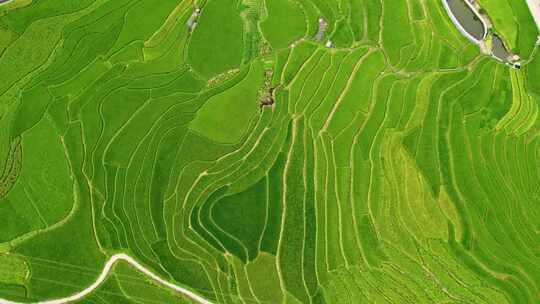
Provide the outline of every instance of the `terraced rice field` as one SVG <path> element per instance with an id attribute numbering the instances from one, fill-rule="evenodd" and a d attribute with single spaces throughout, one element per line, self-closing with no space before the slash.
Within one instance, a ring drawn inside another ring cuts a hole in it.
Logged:
<path id="1" fill-rule="evenodd" d="M 314 304 L 369 303 L 540 303 L 540 56 L 535 45 L 538 31 L 524 0 L 478 0 L 493 29 L 522 60 L 522 69 L 513 69 L 483 53 L 456 29 L 440 0 L 13 0 L 0 4 L 0 303 L 128 303 L 310 303 Z M 315 39 L 323 20 L 327 24 L 320 39 Z"/>

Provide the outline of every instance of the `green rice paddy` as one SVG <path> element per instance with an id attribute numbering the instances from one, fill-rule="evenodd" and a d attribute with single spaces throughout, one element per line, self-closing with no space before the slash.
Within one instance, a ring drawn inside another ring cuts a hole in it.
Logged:
<path id="1" fill-rule="evenodd" d="M 31 303 L 68 297 L 92 286 L 113 254 L 125 253 L 167 282 L 186 288 L 214 303 L 273 304 L 439 303 L 510 304 L 540 303 L 540 56 L 536 43 L 539 32 L 523 0 L 480 0 L 476 1 L 510 52 L 521 57 L 522 69 L 515 69 L 483 53 L 456 29 L 440 0 L 13 0 L 0 4 L 0 303 Z M 76 303 L 197 303 L 120 261 L 103 282 Z M 323 39 L 314 39 L 321 30 Z"/>

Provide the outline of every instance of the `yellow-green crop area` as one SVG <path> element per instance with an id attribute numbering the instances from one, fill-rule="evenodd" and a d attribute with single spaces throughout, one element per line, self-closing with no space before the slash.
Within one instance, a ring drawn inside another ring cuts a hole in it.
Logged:
<path id="1" fill-rule="evenodd" d="M 359 303 L 414 304 L 517 304 L 540 303 L 540 56 L 535 45 L 539 33 L 524 0 L 477 0 L 510 51 L 521 56 L 522 69 L 515 69 L 483 54 L 456 29 L 440 0 L 13 0 L 0 3 L 0 303 L 33 303 L 57 299 L 57 303 L 125 304 L 130 303 L 355 304 Z M 119 254 L 126 254 L 145 268 L 141 271 L 126 261 L 119 261 L 100 279 L 104 266 Z M 196 300 L 180 288 L 191 291 L 209 302 Z M 82 293 L 75 302 L 67 297 Z"/>

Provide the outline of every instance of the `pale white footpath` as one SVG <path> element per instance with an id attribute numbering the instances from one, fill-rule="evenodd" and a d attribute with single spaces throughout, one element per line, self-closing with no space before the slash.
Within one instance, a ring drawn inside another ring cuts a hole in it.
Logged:
<path id="1" fill-rule="evenodd" d="M 143 266 L 134 259 L 126 254 L 120 253 L 112 256 L 104 266 L 103 270 L 94 283 L 85 289 L 75 294 L 65 298 L 35 302 L 33 303 L 46 304 L 64 304 L 73 302 L 81 299 L 90 294 L 104 282 L 115 263 L 119 261 L 125 261 L 142 273 L 156 282 L 182 294 L 199 303 L 204 304 L 213 304 L 213 303 L 189 290 L 164 280 Z M 21 303 L 9 301 L 4 299 L 0 299 L 0 304 L 21 304 Z"/>
<path id="2" fill-rule="evenodd" d="M 539 30 L 540 30 L 540 0 L 526 0 L 529 8 Z"/>

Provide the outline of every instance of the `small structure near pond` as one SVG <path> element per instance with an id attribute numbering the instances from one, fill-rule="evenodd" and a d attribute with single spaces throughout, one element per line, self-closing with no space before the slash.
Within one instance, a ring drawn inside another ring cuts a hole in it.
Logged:
<path id="1" fill-rule="evenodd" d="M 491 33 L 489 37 L 491 38 L 491 48 L 490 53 L 492 57 L 501 62 L 512 68 L 517 69 L 521 69 L 521 58 L 517 55 L 508 50 L 503 41 L 502 38 L 495 33 Z"/>
<path id="2" fill-rule="evenodd" d="M 275 87 L 272 87 L 272 83 L 273 71 L 272 69 L 267 69 L 265 72 L 265 80 L 262 88 L 260 89 L 259 94 L 259 107 L 261 108 L 271 106 L 275 103 L 274 96 Z"/>
<path id="3" fill-rule="evenodd" d="M 262 109 L 263 107 L 272 106 L 274 103 L 275 102 L 273 94 L 275 88 L 271 87 L 273 88 L 269 88 L 268 92 L 261 97 L 259 101 L 260 108 Z"/>
<path id="4" fill-rule="evenodd" d="M 325 32 L 328 26 L 328 24 L 325 19 L 321 17 L 321 18 L 318 19 L 318 22 L 319 26 L 318 31 L 315 36 L 315 40 L 318 41 L 322 41 L 324 37 Z"/>
<path id="5" fill-rule="evenodd" d="M 200 8 L 195 8 L 192 14 L 189 18 L 186 24 L 190 32 L 193 31 L 197 24 L 197 21 L 199 17 L 201 12 Z"/>

